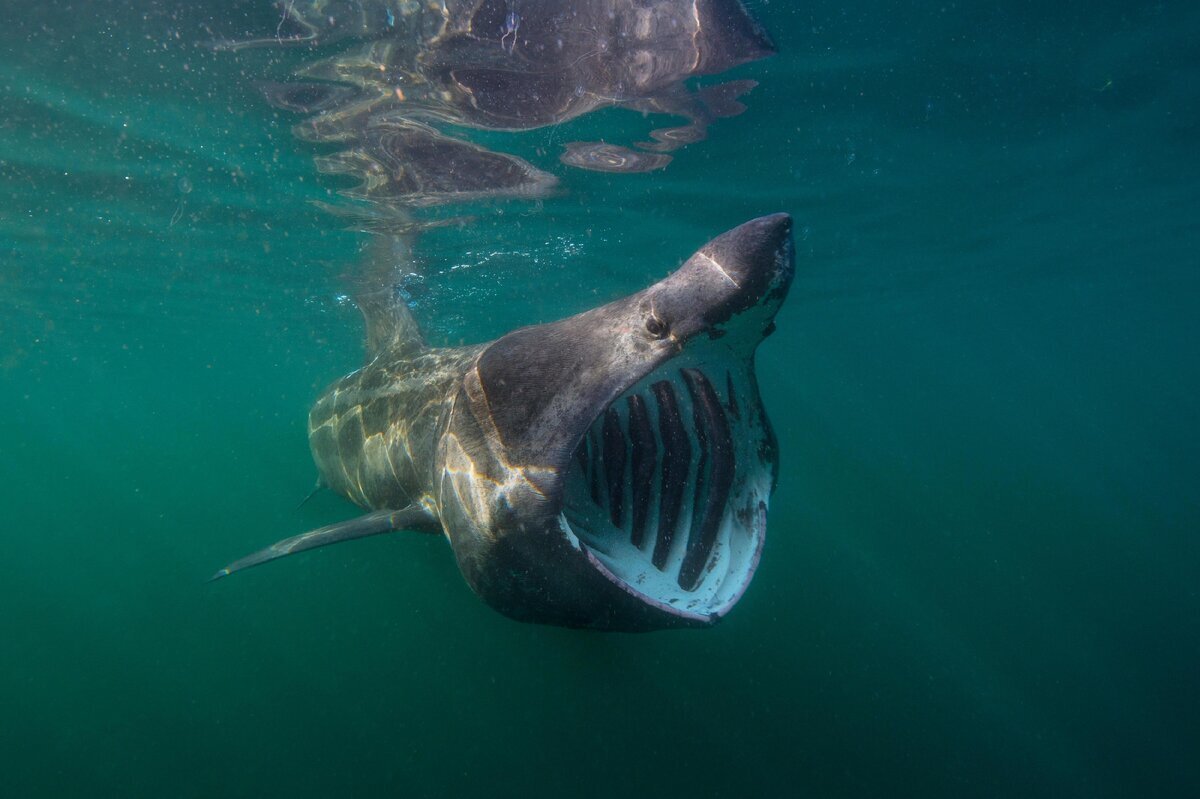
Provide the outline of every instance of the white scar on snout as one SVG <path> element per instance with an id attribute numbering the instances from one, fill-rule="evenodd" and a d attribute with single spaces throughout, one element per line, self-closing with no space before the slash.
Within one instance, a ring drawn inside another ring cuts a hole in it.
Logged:
<path id="1" fill-rule="evenodd" d="M 740 288 L 740 284 L 732 278 L 719 262 L 701 251 L 696 254 L 705 260 L 716 270 L 737 288 Z"/>

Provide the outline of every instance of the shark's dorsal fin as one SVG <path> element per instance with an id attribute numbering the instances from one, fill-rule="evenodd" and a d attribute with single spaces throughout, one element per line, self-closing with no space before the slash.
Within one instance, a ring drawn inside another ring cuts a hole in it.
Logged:
<path id="1" fill-rule="evenodd" d="M 398 289 L 401 278 L 413 265 L 410 243 L 406 237 L 381 235 L 373 237 L 367 246 L 364 267 L 355 292 L 354 300 L 363 315 L 366 331 L 366 359 L 368 363 L 383 352 L 402 357 L 409 356 L 426 347 L 418 325 Z"/>
<path id="2" fill-rule="evenodd" d="M 402 357 L 408 357 L 423 349 L 425 345 L 418 326 L 404 300 L 396 294 L 395 289 L 390 286 L 382 290 L 357 294 L 355 301 L 363 315 L 366 332 L 366 359 L 368 363 L 383 352 Z"/>
<path id="3" fill-rule="evenodd" d="M 411 505 L 402 510 L 380 510 L 352 519 L 337 523 L 285 539 L 233 562 L 213 575 L 210 581 L 219 579 L 238 571 L 305 550 L 402 529 L 433 530 L 439 529 L 437 522 L 426 509 L 418 505 Z"/>

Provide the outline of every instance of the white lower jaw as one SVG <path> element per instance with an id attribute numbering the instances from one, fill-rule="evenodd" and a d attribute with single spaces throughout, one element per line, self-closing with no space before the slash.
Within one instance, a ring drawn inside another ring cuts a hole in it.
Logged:
<path id="1" fill-rule="evenodd" d="M 651 564 L 649 547 L 635 548 L 620 530 L 600 517 L 594 526 L 578 519 L 572 524 L 565 513 L 559 516 L 561 528 L 602 574 L 621 589 L 645 603 L 669 614 L 701 621 L 714 621 L 723 616 L 734 606 L 750 583 L 758 564 L 765 537 L 767 509 L 765 495 L 761 503 L 751 513 L 750 526 L 746 527 L 730 519 L 732 513 L 727 509 L 713 554 L 698 585 L 691 591 L 683 590 L 677 582 L 678 566 L 683 554 L 674 554 L 662 571 Z"/>

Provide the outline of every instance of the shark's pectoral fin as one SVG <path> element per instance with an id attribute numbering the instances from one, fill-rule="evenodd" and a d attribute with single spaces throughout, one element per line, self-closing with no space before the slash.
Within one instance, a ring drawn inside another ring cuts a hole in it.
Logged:
<path id="1" fill-rule="evenodd" d="M 233 562 L 213 575 L 210 581 L 222 578 L 232 573 L 288 555 L 314 548 L 402 529 L 410 529 L 426 531 L 440 529 L 437 522 L 426 509 L 417 505 L 411 505 L 403 510 L 381 510 L 285 539 Z"/>

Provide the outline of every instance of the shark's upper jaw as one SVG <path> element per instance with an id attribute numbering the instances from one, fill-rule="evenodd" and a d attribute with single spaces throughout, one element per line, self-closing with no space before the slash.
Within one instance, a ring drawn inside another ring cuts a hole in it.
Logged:
<path id="1" fill-rule="evenodd" d="M 651 373 L 612 402 L 592 424 L 576 450 L 565 480 L 560 526 L 599 572 L 622 590 L 668 615 L 695 622 L 715 622 L 737 602 L 754 575 L 765 536 L 767 506 L 777 467 L 773 435 L 761 405 L 750 364 L 734 362 L 711 347 L 687 352 Z"/>

